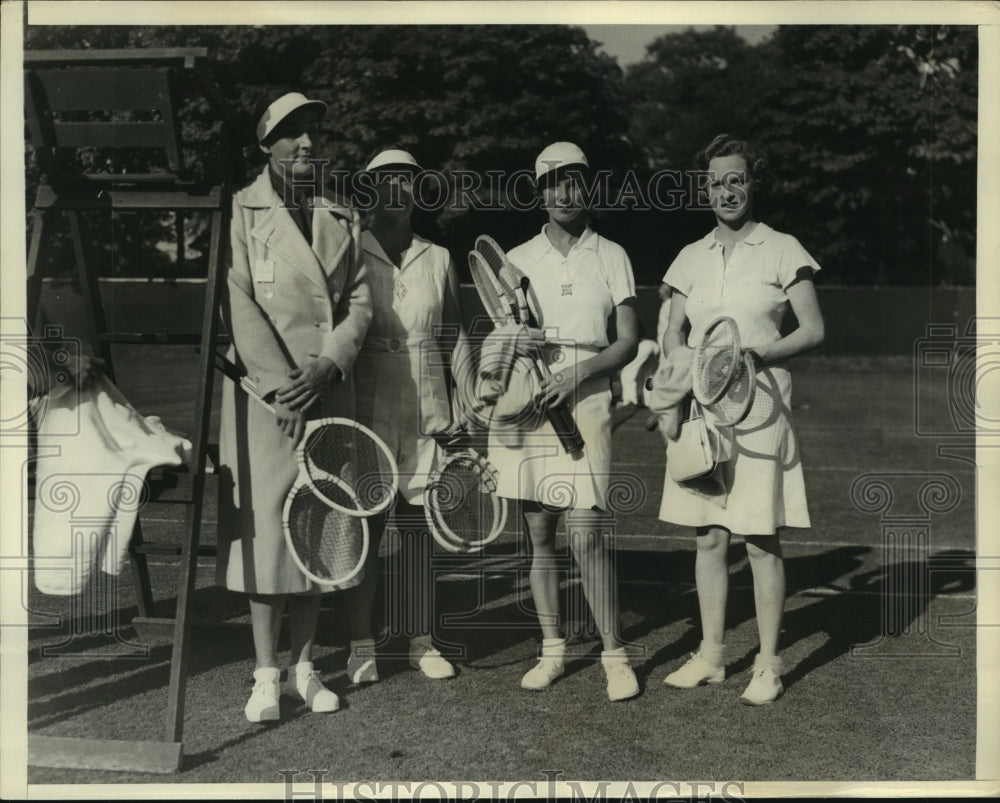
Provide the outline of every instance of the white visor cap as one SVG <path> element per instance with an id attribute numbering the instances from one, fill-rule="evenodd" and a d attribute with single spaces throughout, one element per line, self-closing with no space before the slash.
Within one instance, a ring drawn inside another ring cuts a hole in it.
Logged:
<path id="1" fill-rule="evenodd" d="M 400 149 L 388 149 L 382 151 L 375 155 L 365 168 L 368 173 L 376 170 L 399 169 L 411 168 L 415 171 L 421 171 L 422 169 L 412 155 L 407 151 Z"/>
<path id="2" fill-rule="evenodd" d="M 555 142 L 546 147 L 537 157 L 535 164 L 536 183 L 540 183 L 544 177 L 553 171 L 569 167 L 589 167 L 589 163 L 583 151 L 576 144 L 569 142 Z"/>
<path id="3" fill-rule="evenodd" d="M 322 118 L 327 110 L 327 104 L 321 101 L 308 99 L 302 93 L 292 92 L 280 97 L 268 106 L 257 123 L 256 132 L 258 143 L 262 143 L 282 121 L 295 111 L 305 106 L 309 106 L 316 109 L 318 117 Z"/>

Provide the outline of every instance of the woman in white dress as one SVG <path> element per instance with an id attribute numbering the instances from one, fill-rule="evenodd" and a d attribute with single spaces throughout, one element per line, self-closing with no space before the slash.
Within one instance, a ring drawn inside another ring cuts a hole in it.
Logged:
<path id="1" fill-rule="evenodd" d="M 569 544 L 580 570 L 583 590 L 603 642 L 602 658 L 610 700 L 633 698 L 640 691 L 619 636 L 618 608 L 612 555 L 602 533 L 610 471 L 611 423 L 610 376 L 635 357 L 638 338 L 634 280 L 630 262 L 623 248 L 589 229 L 579 178 L 589 167 L 584 153 L 573 143 L 557 142 L 544 149 L 536 161 L 536 181 L 548 222 L 537 236 L 509 252 L 509 259 L 529 277 L 531 296 L 547 338 L 543 353 L 553 375 L 542 383 L 541 392 L 549 404 L 568 403 L 585 443 L 581 455 L 565 454 L 551 425 L 546 420 L 535 431 L 525 432 L 521 445 L 506 445 L 491 431 L 490 458 L 498 468 L 500 496 L 518 500 L 533 550 L 530 584 L 543 636 L 542 651 L 539 663 L 522 678 L 521 687 L 532 690 L 545 689 L 564 672 L 566 642 L 561 625 L 555 542 L 558 523 L 565 514 Z M 608 323 L 614 317 L 616 337 L 609 341 Z"/>
<path id="2" fill-rule="evenodd" d="M 822 343 L 825 329 L 812 278 L 819 267 L 793 236 L 777 232 L 754 218 L 754 200 L 765 174 L 766 161 L 750 143 L 720 134 L 698 156 L 698 167 L 710 172 L 709 196 L 717 224 L 711 232 L 682 250 L 663 278 L 673 291 L 664 345 L 670 353 L 696 345 L 707 325 L 722 314 L 737 321 L 743 347 L 754 355 L 756 366 L 756 395 L 748 417 L 732 430 L 732 457 L 720 465 L 715 478 L 722 493 L 704 493 L 697 487 L 677 483 L 666 475 L 660 515 L 661 520 L 696 528 L 696 580 L 703 636 L 698 652 L 665 679 L 665 684 L 683 689 L 724 680 L 723 636 L 728 579 L 727 552 L 732 532 L 744 536 L 752 571 L 760 646 L 749 685 L 740 700 L 751 705 L 771 703 L 784 691 L 780 679 L 782 667 L 777 648 L 785 595 L 785 579 L 778 527 L 810 527 L 800 456 L 791 422 L 791 378 L 785 361 Z M 782 338 L 779 330 L 789 305 L 797 318 L 798 328 Z M 685 341 L 685 323 L 691 326 Z"/>
<path id="3" fill-rule="evenodd" d="M 431 544 L 423 509 L 422 492 L 441 455 L 430 433 L 445 429 L 452 421 L 445 367 L 449 363 L 458 380 L 468 365 L 458 299 L 458 277 L 447 250 L 415 234 L 410 223 L 414 209 L 413 179 L 421 169 L 409 151 L 388 147 L 375 154 L 365 168 L 372 178 L 376 198 L 369 227 L 361 234 L 373 304 L 373 318 L 355 368 L 357 420 L 373 429 L 392 449 L 400 471 L 400 495 L 392 514 L 401 534 L 402 592 L 386 597 L 398 600 L 404 611 L 391 611 L 407 621 L 410 664 L 432 679 L 452 678 L 455 669 L 432 644 L 433 590 L 430 562 Z M 370 521 L 372 540 L 365 577 L 360 586 L 347 592 L 352 641 L 347 671 L 352 683 L 375 682 L 378 678 L 372 619 L 378 564 L 378 548 L 386 521 L 382 518 Z"/>

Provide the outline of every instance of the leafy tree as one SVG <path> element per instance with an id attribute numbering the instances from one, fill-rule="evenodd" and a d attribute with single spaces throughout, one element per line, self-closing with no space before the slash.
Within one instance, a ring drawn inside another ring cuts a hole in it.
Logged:
<path id="1" fill-rule="evenodd" d="M 252 131 L 252 112 L 258 104 L 294 87 L 329 103 L 327 138 L 318 148 L 334 168 L 351 172 L 363 168 L 366 155 L 378 145 L 397 144 L 412 149 L 422 164 L 450 176 L 457 170 L 510 172 L 533 168 L 536 152 L 555 139 L 573 139 L 585 149 L 593 163 L 622 173 L 633 157 L 624 133 L 627 119 L 619 69 L 613 59 L 600 53 L 580 28 L 561 26 L 418 26 L 150 28 L 29 28 L 26 40 L 28 48 L 207 46 L 216 80 L 245 116 L 247 130 Z M 475 191 L 477 202 L 492 212 L 446 204 L 420 221 L 423 228 L 452 248 L 461 265 L 474 235 L 488 229 L 509 246 L 533 232 L 540 223 L 534 216 L 511 211 L 508 196 L 484 186 Z M 193 145 L 189 165 L 195 172 L 211 165 L 206 145 L 217 125 L 205 104 L 193 104 L 183 110 L 184 135 Z M 260 165 L 264 156 L 251 144 L 245 154 Z M 154 226 L 144 239 L 163 237 L 162 226 Z"/>
<path id="2" fill-rule="evenodd" d="M 651 166 L 679 166 L 715 134 L 724 131 L 756 141 L 769 154 L 772 170 L 769 191 L 762 199 L 763 217 L 797 236 L 824 266 L 825 281 L 860 283 L 971 282 L 974 244 L 977 94 L 977 36 L 975 28 L 910 26 L 806 26 L 779 28 L 769 40 L 753 46 L 742 43 L 729 31 L 689 32 L 662 38 L 649 47 L 646 61 L 630 70 L 625 82 L 634 113 L 631 128 L 638 147 L 649 156 Z M 664 226 L 674 236 L 680 226 Z"/>

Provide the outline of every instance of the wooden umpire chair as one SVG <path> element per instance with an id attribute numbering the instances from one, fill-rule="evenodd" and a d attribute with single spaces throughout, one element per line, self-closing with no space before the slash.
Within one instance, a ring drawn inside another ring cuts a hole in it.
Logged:
<path id="1" fill-rule="evenodd" d="M 133 622 L 139 634 L 172 637 L 168 706 L 162 740 L 134 741 L 28 736 L 29 763 L 35 766 L 177 772 L 183 756 L 183 723 L 191 628 L 190 602 L 195 586 L 198 556 L 215 554 L 215 547 L 199 545 L 206 480 L 206 463 L 219 316 L 218 311 L 234 184 L 243 174 L 240 128 L 236 115 L 205 70 L 206 48 L 149 50 L 27 51 L 24 56 L 27 127 L 42 177 L 34 200 L 33 223 L 27 263 L 27 297 L 29 321 L 35 319 L 41 292 L 39 254 L 58 215 L 68 221 L 80 290 L 89 320 L 90 335 L 106 365 L 105 371 L 114 382 L 112 344 L 198 345 L 199 349 L 197 389 L 189 435 L 193 446 L 190 468 L 151 474 L 151 499 L 185 505 L 183 537 L 173 544 L 144 542 L 138 523 L 130 545 L 130 564 L 140 614 Z M 98 279 L 88 262 L 79 213 L 98 211 L 115 212 L 134 210 L 173 211 L 177 217 L 178 261 L 183 262 L 185 212 L 208 213 L 212 223 L 200 332 L 109 332 Z M 219 123 L 217 174 L 209 179 L 189 177 L 184 168 L 180 111 L 182 102 L 193 97 L 206 102 Z M 81 149 L 138 149 L 166 163 L 161 172 L 82 172 L 78 157 Z M 152 553 L 180 556 L 175 617 L 155 618 L 146 555 Z"/>

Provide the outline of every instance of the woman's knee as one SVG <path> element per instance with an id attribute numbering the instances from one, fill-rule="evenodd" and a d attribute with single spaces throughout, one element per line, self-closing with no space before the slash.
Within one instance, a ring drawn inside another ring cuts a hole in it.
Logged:
<path id="1" fill-rule="evenodd" d="M 699 528 L 696 532 L 696 546 L 698 551 L 702 553 L 724 553 L 728 548 L 730 537 L 730 533 L 725 529 L 714 527 L 708 527 L 704 528 Z"/>
<path id="2" fill-rule="evenodd" d="M 553 550 L 555 543 L 555 538 L 558 519 L 549 513 L 537 512 L 524 512 L 522 516 L 529 541 L 535 550 Z"/>

